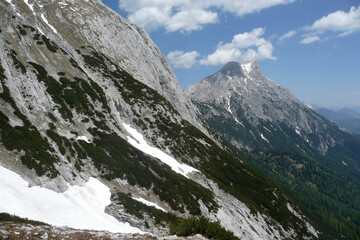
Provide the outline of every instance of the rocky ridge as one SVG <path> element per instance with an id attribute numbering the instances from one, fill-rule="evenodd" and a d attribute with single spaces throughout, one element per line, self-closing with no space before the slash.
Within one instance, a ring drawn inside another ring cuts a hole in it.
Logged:
<path id="1" fill-rule="evenodd" d="M 0 2 L 0 13 L 5 19 L 0 26 L 0 134 L 1 138 L 0 153 L 0 165 L 18 174 L 32 186 L 40 186 L 61 194 L 72 186 L 82 186 L 92 177 L 100 180 L 111 190 L 111 203 L 105 211 L 122 222 L 128 222 L 138 228 L 161 236 L 169 234 L 169 225 L 179 219 L 195 216 L 204 216 L 241 238 L 250 239 L 265 238 L 269 239 L 286 238 L 316 238 L 317 232 L 312 229 L 296 207 L 272 182 L 255 172 L 229 151 L 222 148 L 207 135 L 207 129 L 197 112 L 185 98 L 171 72 L 166 71 L 167 63 L 147 35 L 112 12 L 98 1 L 87 0 L 75 1 L 13 1 Z M 161 156 L 171 157 L 181 164 L 197 170 L 187 173 L 176 171 L 160 158 L 147 153 L 131 144 L 139 136 L 145 140 L 143 146 L 156 148 Z M 136 200 L 142 198 L 163 208 L 165 212 L 146 205 Z M 132 133 L 125 127 L 132 126 Z M 113 20 L 104 15 L 114 16 Z M 122 40 L 111 44 L 116 39 Z"/>
<path id="2" fill-rule="evenodd" d="M 216 73 L 191 86 L 186 90 L 186 94 L 198 107 L 209 124 L 221 135 L 237 148 L 249 151 L 257 149 L 262 150 L 274 150 L 294 152 L 305 152 L 311 155 L 331 156 L 333 150 L 355 143 L 360 142 L 337 125 L 321 116 L 303 104 L 287 89 L 278 85 L 263 75 L 257 62 L 253 61 L 246 62 L 229 62 Z M 355 159 L 349 156 L 346 161 L 358 170 L 351 174 L 358 174 L 359 164 Z M 349 172 L 340 160 L 329 161 L 335 166 Z"/>

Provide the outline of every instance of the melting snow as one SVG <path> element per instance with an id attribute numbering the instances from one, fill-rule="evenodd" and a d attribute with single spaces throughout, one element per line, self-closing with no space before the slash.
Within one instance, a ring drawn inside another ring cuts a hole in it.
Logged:
<path id="1" fill-rule="evenodd" d="M 234 117 L 235 121 L 242 126 L 245 127 L 243 123 L 239 121 L 236 117 Z"/>
<path id="2" fill-rule="evenodd" d="M 58 33 L 56 29 L 51 25 L 49 24 L 45 16 L 43 15 L 45 14 L 41 14 L 41 17 L 46 24 L 57 34 Z"/>
<path id="3" fill-rule="evenodd" d="M 343 165 L 348 166 L 348 164 L 346 162 L 342 161 Z"/>
<path id="4" fill-rule="evenodd" d="M 180 163 L 172 157 L 168 155 L 160 150 L 154 147 L 148 145 L 141 134 L 139 132 L 128 125 L 123 123 L 123 125 L 128 133 L 133 137 L 128 137 L 128 141 L 131 145 L 145 153 L 157 158 L 164 163 L 169 166 L 170 166 L 173 171 L 182 175 L 188 178 L 187 174 L 194 171 L 199 172 L 198 170 L 192 167 L 182 163 Z"/>
<path id="5" fill-rule="evenodd" d="M 272 133 L 269 129 L 264 126 L 263 127 L 264 129 L 271 133 Z"/>
<path id="6" fill-rule="evenodd" d="M 261 138 L 270 144 L 270 142 L 266 139 L 262 133 L 261 134 Z"/>
<path id="7" fill-rule="evenodd" d="M 225 98 L 227 99 L 227 111 L 233 115 L 233 112 L 231 111 L 230 104 L 230 98 L 229 97 Z M 229 93 L 229 95 L 230 95 L 230 94 Z"/>
<path id="8" fill-rule="evenodd" d="M 127 223 L 118 222 L 115 218 L 105 213 L 105 207 L 111 203 L 110 198 L 111 194 L 109 188 L 98 180 L 90 177 L 89 181 L 82 186 L 72 186 L 66 191 L 62 193 L 58 193 L 48 189 L 39 187 L 28 187 L 29 184 L 17 174 L 5 168 L 0 166 L 0 187 L 1 191 L 0 200 L 0 212 L 5 212 L 29 219 L 45 222 L 52 225 L 59 226 L 66 226 L 78 229 L 105 230 L 112 232 L 131 233 L 144 233 L 139 229 L 131 226 Z"/>
<path id="9" fill-rule="evenodd" d="M 90 143 L 90 141 L 88 137 L 84 136 L 79 136 L 75 139 L 78 140 L 82 140 L 88 143 Z"/>
<path id="10" fill-rule="evenodd" d="M 28 0 L 24 0 L 25 4 L 26 3 L 33 13 L 35 16 L 34 8 L 33 10 L 33 5 L 28 3 Z"/>
<path id="11" fill-rule="evenodd" d="M 140 197 L 140 198 L 131 197 L 133 198 L 133 199 L 142 203 L 146 205 L 151 207 L 155 207 L 155 208 L 160 210 L 164 212 L 168 212 L 166 210 L 154 203 L 146 200 Z"/>

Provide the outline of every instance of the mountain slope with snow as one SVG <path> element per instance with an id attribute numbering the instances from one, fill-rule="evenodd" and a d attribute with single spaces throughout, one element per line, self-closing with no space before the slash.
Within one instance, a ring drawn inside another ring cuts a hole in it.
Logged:
<path id="1" fill-rule="evenodd" d="M 45 196 L 63 196 L 77 188 L 83 195 L 88 196 L 93 182 L 107 195 L 106 199 L 98 197 L 97 191 L 91 191 L 95 196 L 86 197 L 83 208 L 87 208 L 86 201 L 100 198 L 99 211 L 92 217 L 115 218 L 121 226 L 129 224 L 137 230 L 163 236 L 169 234 L 170 225 L 177 223 L 177 219 L 183 219 L 193 216 L 203 216 L 232 232 L 237 238 L 254 239 L 316 238 L 317 232 L 313 231 L 294 203 L 270 181 L 244 164 L 239 158 L 208 133 L 208 128 L 193 105 L 188 101 L 162 55 L 147 35 L 137 27 L 127 22 L 96 0 L 78 0 L 47 1 L 41 0 L 17 1 L 0 1 L 0 13 L 4 19 L 0 25 L 0 165 L 20 176 L 16 181 L 21 182 L 22 188 L 17 192 L 12 192 L 4 202 L 20 196 L 22 192 L 45 188 L 40 192 Z M 33 211 L 26 201 L 21 203 L 22 211 L 5 206 L 1 210 L 15 213 L 23 217 L 33 217 Z M 48 217 L 46 209 L 39 219 L 54 224 Z M 55 212 L 61 224 L 74 224 L 62 220 L 66 217 Z M 50 201 L 61 207 L 66 207 L 66 203 Z M 90 210 L 83 216 L 91 222 Z M 11 185 L 10 179 L 4 179 L 4 185 Z M 92 227 L 86 224 L 80 228 Z M 74 203 L 80 202 L 75 198 Z"/>

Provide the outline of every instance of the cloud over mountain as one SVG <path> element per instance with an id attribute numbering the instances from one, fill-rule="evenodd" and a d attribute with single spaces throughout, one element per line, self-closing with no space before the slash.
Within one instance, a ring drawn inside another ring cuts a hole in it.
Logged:
<path id="1" fill-rule="evenodd" d="M 119 7 L 120 9 L 129 13 L 128 18 L 130 21 L 145 28 L 149 32 L 154 31 L 160 28 L 164 28 L 168 32 L 180 31 L 184 33 L 202 29 L 204 25 L 217 23 L 219 21 L 218 14 L 228 12 L 240 17 L 252 13 L 260 11 L 263 9 L 282 4 L 286 4 L 294 2 L 296 0 L 244 0 L 240 1 L 226 0 L 222 1 L 210 0 L 206 1 L 198 0 L 174 0 L 170 1 L 164 0 L 156 0 L 152 1 L 140 0 L 119 0 Z"/>
<path id="2" fill-rule="evenodd" d="M 254 28 L 251 32 L 247 32 L 235 35 L 230 43 L 226 43 L 220 42 L 214 52 L 201 60 L 199 64 L 206 65 L 221 65 L 231 61 L 254 60 L 271 59 L 275 60 L 277 58 L 272 55 L 273 47 L 271 42 L 261 37 L 265 32 L 265 28 Z"/>

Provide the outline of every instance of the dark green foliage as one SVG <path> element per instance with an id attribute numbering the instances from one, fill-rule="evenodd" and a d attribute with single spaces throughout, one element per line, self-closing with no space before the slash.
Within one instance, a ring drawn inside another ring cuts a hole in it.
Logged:
<path id="1" fill-rule="evenodd" d="M 11 151 L 15 149 L 19 151 L 23 150 L 25 154 L 21 156 L 21 162 L 25 165 L 30 169 L 35 169 L 37 174 L 41 176 L 47 173 L 48 177 L 56 177 L 58 173 L 53 164 L 59 160 L 49 153 L 54 151 L 46 140 L 42 138 L 39 132 L 34 128 L 30 126 L 26 125 L 22 127 L 17 127 L 13 128 L 8 122 L 8 118 L 0 111 L 0 131 L 1 139 L 3 144 L 7 149 Z"/>
<path id="2" fill-rule="evenodd" d="M 156 225 L 157 224 L 167 224 L 175 222 L 178 218 L 173 214 L 164 212 L 153 207 L 148 206 L 142 203 L 131 198 L 131 196 L 127 194 L 123 193 L 117 193 L 117 194 L 113 200 L 118 204 L 120 204 L 124 206 L 126 212 L 130 214 L 135 216 L 140 219 L 143 219 L 145 213 L 149 215 L 150 217 L 155 218 Z"/>
<path id="3" fill-rule="evenodd" d="M 45 43 L 42 41 L 37 41 L 36 44 L 39 45 L 43 45 Z"/>
<path id="4" fill-rule="evenodd" d="M 37 72 L 37 77 L 40 82 L 44 82 L 47 88 L 47 91 L 51 96 L 54 102 L 58 104 L 60 106 L 58 109 L 61 114 L 64 118 L 69 120 L 72 121 L 72 119 L 73 115 L 71 111 L 68 107 L 64 100 L 63 91 L 62 92 L 63 88 L 62 85 L 51 76 L 48 75 L 46 70 L 40 65 L 33 62 L 29 62 L 29 63 Z"/>
<path id="5" fill-rule="evenodd" d="M 12 49 L 11 49 L 9 54 L 13 61 L 14 65 L 16 69 L 20 69 L 22 73 L 22 74 L 26 74 L 26 68 L 23 64 L 23 63 L 19 61 L 17 57 L 17 53 Z"/>
<path id="6" fill-rule="evenodd" d="M 56 44 L 45 36 L 43 35 L 41 35 L 42 40 L 45 44 L 49 51 L 50 50 L 52 52 L 56 53 L 59 48 L 58 47 Z"/>
<path id="7" fill-rule="evenodd" d="M 36 41 L 40 41 L 40 39 L 41 35 L 39 33 L 35 33 L 33 39 Z"/>
<path id="8" fill-rule="evenodd" d="M 48 225 L 48 224 L 42 222 L 30 220 L 26 218 L 21 218 L 17 216 L 6 213 L 0 213 L 0 222 L 9 222 L 20 223 L 29 224 L 37 226 Z"/>
<path id="9" fill-rule="evenodd" d="M 291 227 L 296 229 L 299 236 L 305 237 L 306 232 L 306 228 L 303 224 L 299 226 L 299 221 L 287 208 L 286 204 L 288 201 L 278 189 L 274 183 L 265 178 L 260 174 L 240 162 L 239 158 L 234 157 L 234 155 L 220 148 L 211 140 L 200 131 L 187 122 L 175 123 L 167 116 L 171 115 L 175 116 L 179 114 L 177 112 L 167 100 L 155 91 L 133 78 L 131 75 L 117 67 L 111 60 L 100 54 L 90 49 L 91 55 L 82 55 L 90 68 L 101 71 L 105 77 L 110 78 L 121 94 L 122 98 L 130 105 L 136 105 L 148 108 L 155 120 L 154 122 L 142 118 L 134 111 L 133 113 L 137 118 L 136 124 L 143 129 L 152 129 L 152 133 L 159 133 L 159 137 L 165 138 L 167 146 L 170 150 L 172 154 L 182 161 L 193 166 L 193 159 L 199 159 L 199 162 L 193 167 L 197 168 L 209 178 L 215 181 L 220 187 L 248 205 L 253 211 L 258 211 L 271 217 L 282 224 L 287 230 Z M 156 183 L 153 191 L 162 198 L 172 196 L 172 192 L 164 192 L 156 188 L 161 185 Z M 157 106 L 160 105 L 164 108 L 164 112 L 159 112 Z M 163 182 L 161 186 L 165 186 L 171 190 L 171 186 Z M 181 202 L 174 193 L 173 199 L 177 202 Z M 110 70 L 109 65 L 115 66 L 117 70 Z M 179 186 L 184 188 L 184 182 L 178 182 Z M 273 192 L 277 192 L 279 199 L 274 196 Z M 170 207 L 177 209 L 175 204 Z M 129 183 L 133 183 L 130 177 Z M 182 191 L 185 193 L 191 191 Z M 150 169 L 154 169 L 153 165 Z"/>
<path id="10" fill-rule="evenodd" d="M 309 159 L 297 154 L 272 151 L 271 152 L 255 153 L 248 157 L 247 161 L 275 180 L 283 186 L 296 202 L 301 209 L 310 219 L 314 225 L 324 233 L 323 239 L 333 239 L 340 238 L 342 234 L 347 239 L 359 240 L 360 236 L 360 181 L 356 179 L 338 174 Z"/>
<path id="11" fill-rule="evenodd" d="M 232 233 L 221 227 L 219 223 L 210 222 L 209 220 L 203 217 L 197 218 L 193 217 L 186 219 L 179 219 L 174 223 L 170 227 L 170 234 L 180 236 L 192 236 L 197 234 L 201 234 L 201 235 L 210 239 L 219 240 L 239 240 Z"/>
<path id="12" fill-rule="evenodd" d="M 31 32 L 35 32 L 37 30 L 33 27 L 28 25 L 24 25 L 23 23 L 22 27 L 25 28 L 27 28 L 31 30 Z"/>
<path id="13" fill-rule="evenodd" d="M 57 118 L 50 112 L 48 112 L 48 115 L 50 119 L 54 122 L 58 121 L 57 120 Z"/>
<path id="14" fill-rule="evenodd" d="M 25 36 L 27 35 L 27 33 L 25 29 L 24 29 L 19 25 L 17 25 L 17 29 L 19 30 L 20 35 Z"/>
<path id="15" fill-rule="evenodd" d="M 148 189 L 153 185 L 153 191 L 164 201 L 168 202 L 173 209 L 182 212 L 186 209 L 193 215 L 200 215 L 200 210 L 198 200 L 201 199 L 204 204 L 213 209 L 217 207 L 212 195 L 210 191 L 191 181 L 181 175 L 175 173 L 167 166 L 159 164 L 156 160 L 134 148 L 126 141 L 114 133 L 110 134 L 106 134 L 95 130 L 91 130 L 92 134 L 98 138 L 94 139 L 94 144 L 87 143 L 83 141 L 79 141 L 81 145 L 85 150 L 87 155 L 93 160 L 95 166 L 102 174 L 106 179 L 111 180 L 115 178 L 126 178 L 131 185 L 137 184 Z"/>
<path id="16" fill-rule="evenodd" d="M 46 174 L 50 177 L 56 177 L 58 173 L 53 164 L 59 160 L 48 152 L 54 152 L 50 145 L 30 123 L 17 107 L 15 102 L 11 96 L 9 89 L 6 87 L 2 67 L 0 69 L 0 78 L 4 91 L 0 93 L 0 97 L 7 102 L 11 104 L 15 111 L 14 113 L 23 121 L 24 125 L 23 127 L 18 126 L 14 128 L 10 125 L 7 116 L 0 112 L 0 135 L 2 143 L 7 149 L 11 151 L 13 150 L 24 151 L 24 155 L 21 156 L 21 162 L 30 169 L 35 169 L 37 174 L 41 176 Z"/>
<path id="17" fill-rule="evenodd" d="M 47 130 L 47 132 L 46 132 L 49 137 L 56 143 L 59 149 L 61 154 L 64 155 L 65 155 L 66 151 L 63 145 L 63 141 L 61 136 L 60 136 L 52 130 Z"/>

